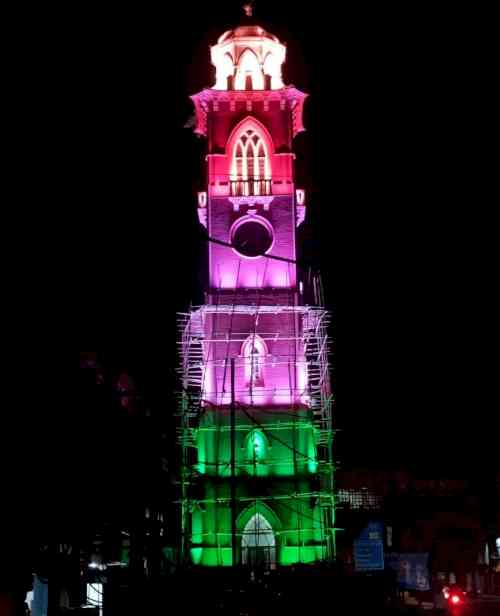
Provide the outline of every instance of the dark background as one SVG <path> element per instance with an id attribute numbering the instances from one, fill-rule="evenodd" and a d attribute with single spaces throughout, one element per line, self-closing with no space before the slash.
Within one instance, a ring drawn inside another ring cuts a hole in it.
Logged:
<path id="1" fill-rule="evenodd" d="M 322 269 L 328 308 L 334 312 L 336 420 L 339 429 L 337 456 L 344 467 L 360 465 L 414 468 L 432 475 L 470 472 L 478 477 L 498 467 L 498 329 L 497 204 L 493 88 L 491 16 L 421 8 L 337 8 L 318 1 L 298 4 L 276 0 L 256 6 L 258 21 L 288 44 L 285 80 L 310 94 L 304 115 L 307 132 L 296 137 L 297 183 L 308 191 L 308 222 L 300 230 L 303 262 Z M 6 210 L 5 239 L 15 243 L 5 264 L 15 283 L 17 340 L 5 358 L 10 367 L 7 390 L 15 395 L 7 416 L 22 421 L 14 439 L 4 433 L 15 453 L 7 461 L 32 488 L 34 474 L 44 477 L 35 498 L 43 498 L 43 482 L 57 483 L 68 450 L 83 460 L 92 448 L 78 402 L 66 341 L 79 340 L 80 348 L 113 350 L 100 353 L 109 370 L 129 369 L 155 415 L 173 415 L 176 380 L 176 312 L 202 301 L 205 244 L 196 218 L 196 191 L 204 188 L 204 142 L 183 126 L 193 111 L 188 96 L 215 82 L 208 46 L 242 18 L 238 1 L 212 3 L 177 3 L 168 9 L 90 9 L 22 15 L 16 24 L 10 55 L 17 85 L 11 89 L 17 114 L 9 119 L 16 135 L 11 161 L 22 161 L 20 176 Z"/>

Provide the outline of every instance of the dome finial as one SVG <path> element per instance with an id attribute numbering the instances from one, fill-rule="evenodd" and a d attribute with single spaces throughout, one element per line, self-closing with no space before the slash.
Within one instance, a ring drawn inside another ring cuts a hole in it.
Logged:
<path id="1" fill-rule="evenodd" d="M 242 7 L 247 17 L 252 17 L 253 15 L 253 3 L 251 2 L 246 2 Z"/>

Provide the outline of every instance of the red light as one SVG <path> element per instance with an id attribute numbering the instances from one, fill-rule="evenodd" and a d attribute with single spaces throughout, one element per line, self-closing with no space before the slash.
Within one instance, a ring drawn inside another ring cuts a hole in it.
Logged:
<path id="1" fill-rule="evenodd" d="M 457 604 L 461 601 L 460 600 L 459 596 L 455 595 L 454 594 L 451 598 L 452 603 Z"/>

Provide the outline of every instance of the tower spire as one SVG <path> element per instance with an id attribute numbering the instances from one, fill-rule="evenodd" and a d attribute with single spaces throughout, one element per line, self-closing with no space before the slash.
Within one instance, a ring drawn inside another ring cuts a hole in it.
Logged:
<path id="1" fill-rule="evenodd" d="M 252 17 L 253 15 L 253 3 L 251 0 L 250 2 L 246 2 L 242 7 L 247 17 Z"/>

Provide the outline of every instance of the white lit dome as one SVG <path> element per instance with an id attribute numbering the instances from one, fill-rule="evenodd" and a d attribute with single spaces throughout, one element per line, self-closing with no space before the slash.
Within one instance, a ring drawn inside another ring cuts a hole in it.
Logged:
<path id="1" fill-rule="evenodd" d="M 240 26 L 233 30 L 229 30 L 224 33 L 218 40 L 218 45 L 232 38 L 251 37 L 265 37 L 275 41 L 279 43 L 279 40 L 276 36 L 269 33 L 261 27 L 257 25 L 243 25 L 245 26 Z"/>
<path id="2" fill-rule="evenodd" d="M 213 89 L 222 90 L 262 90 L 266 89 L 277 90 L 284 87 L 282 79 L 282 67 L 286 54 L 286 49 L 276 36 L 272 35 L 258 25 L 245 25 L 226 31 L 218 40 L 217 44 L 211 47 L 211 57 L 212 63 L 216 68 L 216 83 Z"/>

